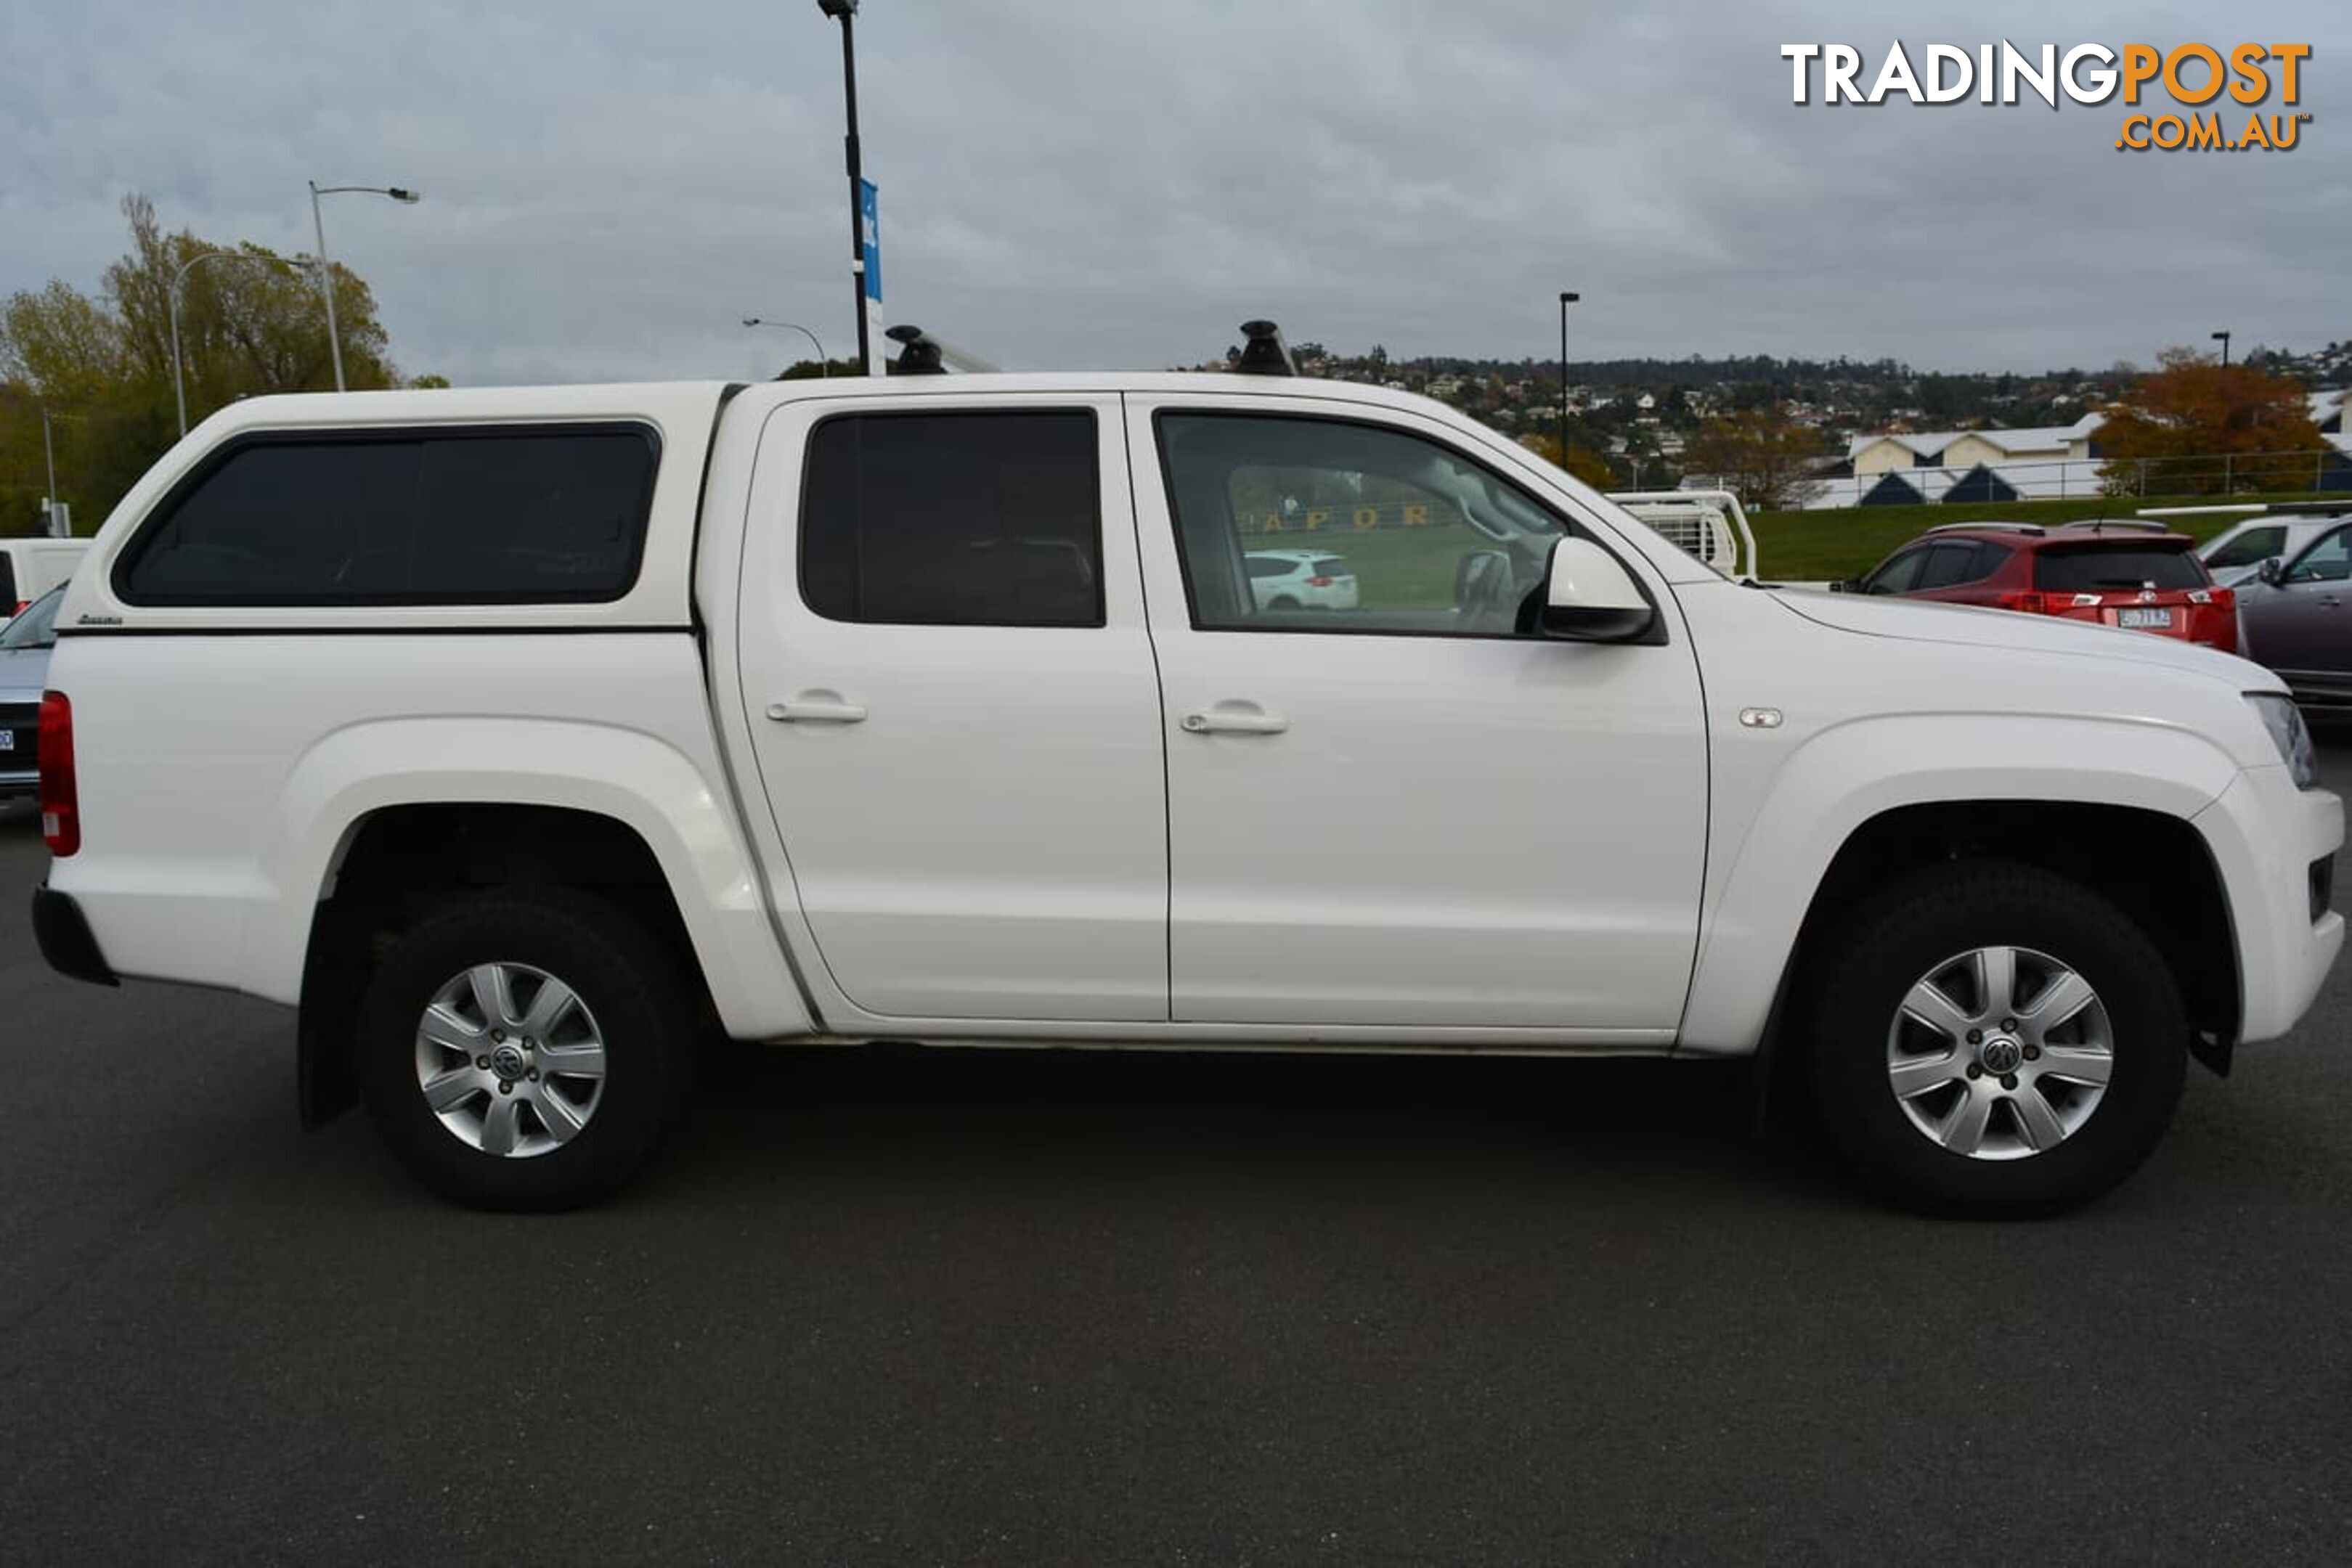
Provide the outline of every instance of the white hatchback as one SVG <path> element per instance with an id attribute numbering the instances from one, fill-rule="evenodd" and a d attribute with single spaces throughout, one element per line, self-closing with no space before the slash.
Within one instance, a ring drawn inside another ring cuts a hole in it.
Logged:
<path id="1" fill-rule="evenodd" d="M 1246 564 L 1255 605 L 1262 610 L 1319 609 L 1350 611 L 1359 608 L 1359 583 L 1345 557 L 1312 550 L 1264 550 L 1247 552 Z"/>

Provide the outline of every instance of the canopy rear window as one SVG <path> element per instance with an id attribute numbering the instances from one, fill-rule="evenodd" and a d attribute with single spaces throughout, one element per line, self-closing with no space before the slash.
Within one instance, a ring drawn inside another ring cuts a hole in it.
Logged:
<path id="1" fill-rule="evenodd" d="M 128 547 L 112 577 L 122 601 L 141 606 L 440 605 L 614 601 L 634 584 L 641 561 L 660 448 L 653 431 L 636 423 L 478 427 L 263 435 L 229 445 L 160 506 Z"/>

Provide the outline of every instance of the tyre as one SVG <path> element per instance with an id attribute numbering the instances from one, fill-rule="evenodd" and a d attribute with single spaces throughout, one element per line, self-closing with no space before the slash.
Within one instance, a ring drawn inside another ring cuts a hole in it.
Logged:
<path id="1" fill-rule="evenodd" d="M 604 900 L 566 890 L 496 890 L 425 918 L 396 941 L 373 976 L 361 1003 L 357 1037 L 363 1099 L 383 1137 L 419 1180 L 446 1197 L 474 1207 L 508 1210 L 557 1210 L 590 1202 L 617 1188 L 646 1159 L 686 1100 L 698 1043 L 693 1005 L 676 962 L 643 924 Z"/>
<path id="2" fill-rule="evenodd" d="M 1910 877 L 1852 910 L 1832 931 L 1807 1032 L 1809 1078 L 1823 1130 L 1851 1169 L 1883 1197 L 1926 1213 L 2019 1218 L 2063 1211 L 2112 1188 L 2143 1163 L 2169 1124 L 2183 1088 L 2190 1030 L 2174 978 L 2157 946 L 2119 908 L 2087 888 L 2036 868 L 1982 862 L 1948 864 Z"/>
<path id="3" fill-rule="evenodd" d="M 1294 597 L 1284 595 L 1272 600 L 1266 607 L 1270 611 L 1297 611 L 1302 608 L 1301 602 Z"/>

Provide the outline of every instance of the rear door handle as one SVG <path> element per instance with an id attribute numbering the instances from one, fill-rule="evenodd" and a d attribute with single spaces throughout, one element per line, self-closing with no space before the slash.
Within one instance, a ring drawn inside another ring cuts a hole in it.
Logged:
<path id="1" fill-rule="evenodd" d="M 1253 735 L 1275 735 L 1287 731 L 1287 719 L 1246 700 L 1228 699 L 1203 710 L 1186 713 L 1180 721 L 1182 730 L 1194 734 L 1225 733 Z"/>
<path id="2" fill-rule="evenodd" d="M 862 722 L 868 716 L 865 705 L 845 700 L 838 692 L 824 689 L 813 689 L 796 694 L 788 700 L 771 703 L 766 709 L 767 717 L 776 722 L 852 724 Z"/>

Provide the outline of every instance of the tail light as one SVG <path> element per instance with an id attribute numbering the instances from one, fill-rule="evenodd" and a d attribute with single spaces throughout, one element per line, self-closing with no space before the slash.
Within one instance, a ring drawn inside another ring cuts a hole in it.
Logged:
<path id="1" fill-rule="evenodd" d="M 2039 591 L 2005 591 L 1997 597 L 1997 602 L 2000 607 L 2028 613 L 2038 614 L 2050 612 L 2049 596 Z"/>
<path id="2" fill-rule="evenodd" d="M 2232 612 L 2235 608 L 2235 593 L 2232 588 L 2218 587 L 2190 591 L 2187 596 L 2189 603 L 2201 605 L 2210 604 L 2220 610 Z"/>
<path id="3" fill-rule="evenodd" d="M 62 692 L 45 692 L 38 715 L 37 745 L 38 797 L 44 837 L 52 854 L 61 859 L 78 852 L 81 837 L 79 819 L 71 709 L 68 698 Z"/>
<path id="4" fill-rule="evenodd" d="M 1331 586 L 1334 580 L 1328 576 L 1318 575 L 1308 578 L 1306 585 L 1318 589 Z"/>
<path id="5" fill-rule="evenodd" d="M 27 600 L 17 602 L 11 612 L 12 619 L 15 615 L 22 614 L 28 608 L 31 601 Z"/>

